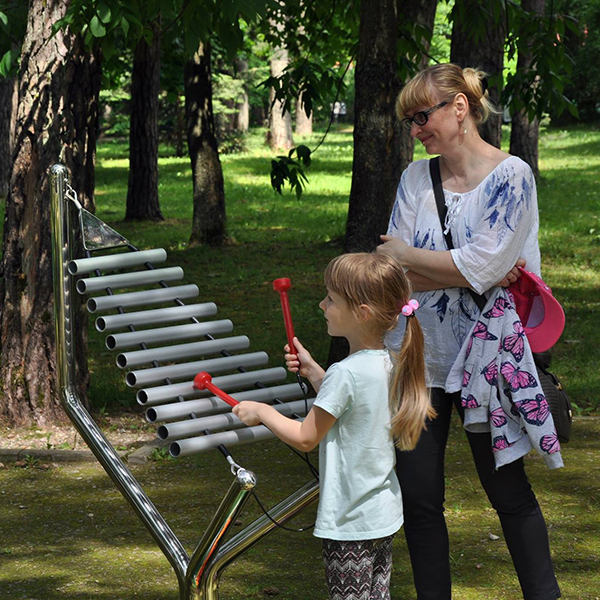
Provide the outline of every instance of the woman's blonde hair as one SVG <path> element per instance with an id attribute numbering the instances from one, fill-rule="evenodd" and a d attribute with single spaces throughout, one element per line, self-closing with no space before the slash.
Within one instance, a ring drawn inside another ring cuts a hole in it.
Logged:
<path id="1" fill-rule="evenodd" d="M 477 125 L 484 123 L 488 118 L 490 114 L 496 114 L 500 112 L 494 105 L 489 95 L 485 81 L 487 74 L 479 69 L 463 68 L 453 63 L 446 63 L 433 65 L 418 73 L 402 90 L 396 102 L 396 108 L 397 116 L 401 119 L 414 112 L 417 108 L 433 106 L 439 102 L 445 100 L 452 101 L 458 93 L 462 93 L 467 97 L 470 113 Z"/>
<path id="2" fill-rule="evenodd" d="M 370 310 L 369 327 L 381 337 L 396 326 L 402 308 L 410 300 L 411 286 L 401 265 L 388 255 L 372 253 L 352 253 L 339 256 L 330 262 L 325 272 L 325 284 L 329 290 L 341 296 L 353 311 L 357 311 L 359 306 L 366 305 Z M 425 380 L 424 338 L 418 319 L 414 315 L 407 318 L 406 330 L 400 350 L 395 356 L 394 365 L 390 386 L 390 405 L 392 433 L 398 447 L 403 450 L 409 450 L 415 447 L 422 431 L 425 427 L 426 418 L 435 416 L 435 412 L 431 406 L 430 397 Z"/>

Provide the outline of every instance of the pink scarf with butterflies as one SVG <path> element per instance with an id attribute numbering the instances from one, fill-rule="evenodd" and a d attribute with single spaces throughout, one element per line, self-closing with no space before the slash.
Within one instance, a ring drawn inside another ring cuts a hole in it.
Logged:
<path id="1" fill-rule="evenodd" d="M 522 457 L 534 448 L 543 458 L 548 467 L 552 469 L 563 466 L 560 448 L 549 407 L 538 379 L 532 353 L 521 322 L 516 312 L 513 299 L 505 288 L 492 288 L 490 296 L 480 316 L 467 337 L 446 381 L 446 392 L 461 390 L 461 402 L 465 410 L 464 425 L 466 430 L 477 433 L 490 432 L 496 468 Z"/>

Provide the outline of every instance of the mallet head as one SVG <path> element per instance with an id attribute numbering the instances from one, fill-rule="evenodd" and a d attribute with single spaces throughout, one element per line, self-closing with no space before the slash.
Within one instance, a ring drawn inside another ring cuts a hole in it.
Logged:
<path id="1" fill-rule="evenodd" d="M 278 292 L 285 292 L 291 288 L 291 280 L 288 278 L 280 278 L 273 281 L 273 289 Z"/>
<path id="2" fill-rule="evenodd" d="M 202 390 L 206 389 L 208 383 L 211 383 L 212 377 L 206 372 L 200 372 L 195 376 L 193 384 L 193 388 Z"/>

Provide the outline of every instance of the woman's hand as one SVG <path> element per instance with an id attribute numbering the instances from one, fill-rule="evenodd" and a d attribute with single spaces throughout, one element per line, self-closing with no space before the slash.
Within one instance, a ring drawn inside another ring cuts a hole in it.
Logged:
<path id="1" fill-rule="evenodd" d="M 243 401 L 232 408 L 232 413 L 238 417 L 242 422 L 248 426 L 253 426 L 262 423 L 259 413 L 266 406 L 258 402 L 248 401 Z"/>
<path id="2" fill-rule="evenodd" d="M 383 243 L 376 248 L 376 252 L 389 255 L 402 264 L 404 264 L 404 260 L 409 247 L 406 243 L 399 239 L 392 236 L 382 235 L 380 237 Z"/>
<path id="3" fill-rule="evenodd" d="M 496 284 L 496 286 L 503 287 L 508 287 L 515 282 L 521 277 L 521 273 L 518 267 L 524 268 L 526 264 L 526 260 L 523 258 L 519 258 L 513 268 L 507 273 L 503 279 Z"/>

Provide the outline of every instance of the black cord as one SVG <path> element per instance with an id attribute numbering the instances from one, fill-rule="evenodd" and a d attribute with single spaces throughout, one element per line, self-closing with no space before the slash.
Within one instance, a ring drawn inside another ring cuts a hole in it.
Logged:
<path id="1" fill-rule="evenodd" d="M 291 528 L 284 525 L 276 521 L 269 513 L 258 497 L 254 490 L 251 492 L 257 503 L 267 518 L 275 525 L 279 528 L 289 532 L 300 533 L 313 529 L 315 525 L 314 523 L 310 525 L 304 527 L 298 528 Z"/>

